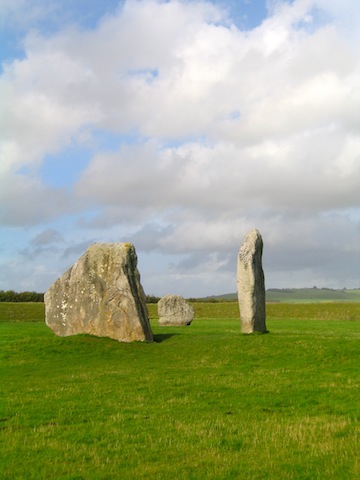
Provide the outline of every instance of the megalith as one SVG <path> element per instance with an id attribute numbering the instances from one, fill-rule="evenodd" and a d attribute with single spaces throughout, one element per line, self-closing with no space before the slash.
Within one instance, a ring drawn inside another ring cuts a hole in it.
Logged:
<path id="1" fill-rule="evenodd" d="M 159 317 L 158 324 L 162 326 L 177 326 L 190 325 L 194 317 L 194 310 L 192 306 L 181 296 L 177 295 L 166 295 L 159 300 L 158 305 L 158 313 Z"/>
<path id="2" fill-rule="evenodd" d="M 265 288 L 264 275 L 262 267 L 262 261 L 263 241 L 260 232 L 256 229 L 247 232 L 239 251 L 237 265 L 237 287 L 240 312 L 241 326 L 242 333 L 266 332 Z"/>
<path id="3" fill-rule="evenodd" d="M 45 317 L 46 323 L 58 336 L 67 336 L 79 334 L 89 334 L 102 337 L 109 337 L 122 342 L 141 341 L 153 341 L 153 336 L 148 317 L 145 294 L 140 282 L 140 275 L 137 268 L 137 256 L 134 246 L 130 243 L 96 243 L 91 245 L 72 267 L 53 283 L 45 294 Z"/>

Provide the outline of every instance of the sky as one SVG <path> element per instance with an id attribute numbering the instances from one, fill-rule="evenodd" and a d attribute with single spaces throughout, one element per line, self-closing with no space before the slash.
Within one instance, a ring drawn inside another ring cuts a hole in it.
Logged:
<path id="1" fill-rule="evenodd" d="M 236 292 L 236 260 L 243 238 L 250 229 L 258 228 L 264 241 L 263 264 L 266 288 L 324 287 L 329 288 L 360 288 L 360 8 L 358 0 L 239 0 L 225 1 L 169 0 L 0 0 L 0 290 L 45 292 L 94 242 L 132 242 L 136 249 L 141 282 L 147 295 L 177 294 L 189 298 Z"/>

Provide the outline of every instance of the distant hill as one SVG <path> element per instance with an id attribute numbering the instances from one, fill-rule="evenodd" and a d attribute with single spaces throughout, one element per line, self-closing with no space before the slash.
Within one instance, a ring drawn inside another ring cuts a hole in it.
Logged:
<path id="1" fill-rule="evenodd" d="M 334 289 L 312 287 L 314 288 L 303 288 L 299 289 L 295 288 L 281 289 L 270 289 L 266 290 L 266 301 L 270 303 L 295 303 L 338 302 L 360 302 L 360 289 L 344 289 L 340 290 Z M 231 293 L 222 295 L 205 297 L 207 298 L 204 300 L 223 301 L 237 301 L 237 293 Z"/>

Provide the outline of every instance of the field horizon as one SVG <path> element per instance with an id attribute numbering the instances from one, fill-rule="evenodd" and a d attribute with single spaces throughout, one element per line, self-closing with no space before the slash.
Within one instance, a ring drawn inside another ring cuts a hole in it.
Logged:
<path id="1" fill-rule="evenodd" d="M 322 287 L 313 287 L 309 288 L 270 288 L 266 290 L 266 302 L 273 303 L 273 302 L 286 303 L 306 303 L 329 302 L 351 302 L 349 303 L 360 302 L 360 288 L 348 289 L 334 289 Z M 237 293 L 235 292 L 225 294 L 208 296 L 197 300 L 210 301 L 237 301 Z"/>

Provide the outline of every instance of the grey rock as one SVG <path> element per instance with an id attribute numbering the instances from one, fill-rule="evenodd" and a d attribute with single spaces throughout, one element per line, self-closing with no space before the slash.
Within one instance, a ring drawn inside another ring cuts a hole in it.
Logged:
<path id="1" fill-rule="evenodd" d="M 187 303 L 183 297 L 176 295 L 166 295 L 159 300 L 158 305 L 158 311 L 159 319 L 158 324 L 162 326 L 170 326 L 168 325 L 177 326 L 190 325 L 194 317 L 194 310 L 192 306 L 188 303 Z"/>
<path id="2" fill-rule="evenodd" d="M 241 324 L 241 330 L 243 333 L 266 332 L 265 286 L 264 275 L 262 267 L 262 259 L 263 243 L 261 235 L 259 231 L 255 229 L 248 232 L 244 239 L 238 254 L 237 269 L 237 285 Z"/>
<path id="3" fill-rule="evenodd" d="M 145 294 L 140 282 L 140 275 L 137 269 L 137 256 L 134 246 L 130 243 L 95 243 L 89 247 L 76 263 L 57 280 L 51 286 L 45 294 L 45 315 L 46 323 L 58 336 L 66 336 L 84 333 L 102 337 L 109 337 L 123 342 L 140 341 L 153 341 L 153 336 L 148 318 Z"/>

